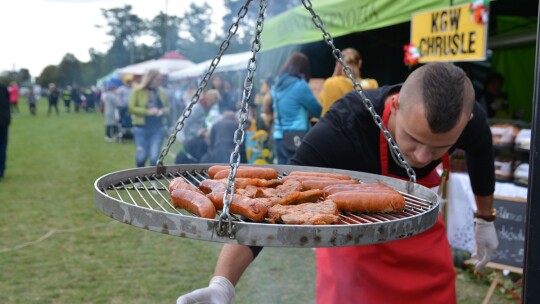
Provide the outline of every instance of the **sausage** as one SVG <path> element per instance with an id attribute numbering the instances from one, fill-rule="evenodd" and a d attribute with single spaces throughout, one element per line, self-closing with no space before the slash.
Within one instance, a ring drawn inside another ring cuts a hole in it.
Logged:
<path id="1" fill-rule="evenodd" d="M 359 184 L 359 182 L 355 180 L 347 180 L 327 179 L 317 179 L 313 180 L 306 180 L 302 181 L 302 187 L 306 190 L 319 189 L 323 189 L 327 186 L 337 184 Z"/>
<path id="2" fill-rule="evenodd" d="M 293 171 L 289 173 L 289 176 L 306 176 L 321 177 L 325 177 L 339 179 L 345 180 L 349 180 L 352 178 L 349 176 L 344 174 L 330 173 L 311 172 L 299 171 Z"/>
<path id="3" fill-rule="evenodd" d="M 199 185 L 199 188 L 203 193 L 208 194 L 212 192 L 219 191 L 223 192 L 224 191 L 226 186 L 224 182 L 210 179 L 205 179 L 207 180 L 203 180 Z"/>
<path id="4" fill-rule="evenodd" d="M 370 192 L 372 191 L 364 192 L 357 190 L 350 191 L 345 191 L 332 194 L 326 198 L 335 202 L 340 211 L 361 212 L 389 212 L 402 211 L 405 207 L 405 199 L 398 191 Z"/>
<path id="5" fill-rule="evenodd" d="M 237 170 L 236 178 L 249 178 L 272 179 L 277 179 L 278 175 L 278 171 L 272 168 L 256 167 L 239 167 Z M 228 178 L 230 169 L 226 169 L 217 172 L 212 178 L 215 179 L 219 179 Z"/>
<path id="6" fill-rule="evenodd" d="M 241 188 L 245 188 L 249 186 L 252 186 L 268 188 L 275 188 L 278 186 L 283 184 L 284 183 L 280 180 L 276 179 L 271 179 L 249 178 L 238 178 L 238 176 L 235 180 L 235 188 L 237 189 Z M 227 179 L 223 179 L 222 182 L 225 183 L 227 182 Z"/>
<path id="7" fill-rule="evenodd" d="M 394 191 L 395 190 L 383 184 L 377 183 L 363 183 L 359 184 L 337 184 L 328 186 L 323 189 L 326 195 L 330 195 L 339 192 L 355 190 L 360 191 L 369 191 L 371 192 L 376 191 L 381 192 L 390 190 Z"/>
<path id="8" fill-rule="evenodd" d="M 255 199 L 248 198 L 243 196 L 235 196 L 230 206 L 230 212 L 236 214 L 241 215 L 255 222 L 263 222 L 268 212 L 268 207 L 263 203 Z"/>
<path id="9" fill-rule="evenodd" d="M 285 176 L 280 179 L 284 182 L 290 181 L 293 180 L 301 181 L 310 180 L 330 180 L 340 180 L 336 178 L 318 176 L 314 176 L 294 175 L 287 175 L 289 176 Z"/>
<path id="10" fill-rule="evenodd" d="M 222 210 L 223 208 L 223 200 L 224 192 L 226 191 L 214 191 L 210 193 L 205 196 L 210 199 L 216 210 Z"/>
<path id="11" fill-rule="evenodd" d="M 220 171 L 224 170 L 228 170 L 231 168 L 230 165 L 216 165 L 209 167 L 208 172 L 209 177 L 212 179 L 213 179 L 215 174 Z"/>
<path id="12" fill-rule="evenodd" d="M 172 191 L 171 196 L 172 202 L 175 207 L 184 209 L 198 216 L 203 218 L 214 219 L 216 215 L 216 209 L 211 201 L 203 194 L 202 194 L 195 191 L 180 189 Z"/>
<path id="13" fill-rule="evenodd" d="M 199 189 L 192 185 L 188 183 L 181 177 L 176 177 L 169 183 L 169 187 L 168 188 L 170 193 L 177 189 L 181 189 L 195 191 L 200 193 L 203 194 Z"/>
<path id="14" fill-rule="evenodd" d="M 259 167 L 249 166 L 239 166 L 237 169 L 237 177 L 257 178 L 270 179 L 276 179 L 278 176 L 278 171 L 272 168 Z M 208 170 L 208 174 L 211 179 L 220 179 L 228 177 L 228 173 L 231 168 L 230 165 L 217 165 L 211 166 Z M 224 175 L 220 177 L 214 177 L 217 173 L 224 170 L 228 172 L 226 173 L 219 173 Z M 250 176 L 238 176 L 240 171 L 245 172 L 251 172 L 249 173 L 241 173 Z"/>
<path id="15" fill-rule="evenodd" d="M 233 200 L 229 206 L 230 210 L 230 213 L 238 214 L 256 222 L 262 222 L 265 218 L 268 211 L 268 207 L 261 201 L 247 197 L 239 195 L 234 195 Z M 213 192 L 207 195 L 207 196 L 218 210 L 222 210 L 224 205 L 223 196 L 225 192 Z"/>

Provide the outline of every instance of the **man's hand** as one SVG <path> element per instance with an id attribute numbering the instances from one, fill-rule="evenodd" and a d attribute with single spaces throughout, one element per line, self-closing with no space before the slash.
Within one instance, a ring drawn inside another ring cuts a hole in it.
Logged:
<path id="1" fill-rule="evenodd" d="M 208 287 L 196 290 L 192 292 L 182 296 L 177 299 L 177 304 L 188 304 L 205 303 L 226 304 L 230 304 L 235 295 L 235 289 L 231 282 L 227 278 L 220 276 L 216 276 L 212 278 Z"/>
<path id="2" fill-rule="evenodd" d="M 472 260 L 476 260 L 475 267 L 477 269 L 484 267 L 492 258 L 499 244 L 494 224 L 494 222 L 489 222 L 479 218 L 475 218 L 475 234 L 476 246 L 475 251 L 472 256 Z"/>

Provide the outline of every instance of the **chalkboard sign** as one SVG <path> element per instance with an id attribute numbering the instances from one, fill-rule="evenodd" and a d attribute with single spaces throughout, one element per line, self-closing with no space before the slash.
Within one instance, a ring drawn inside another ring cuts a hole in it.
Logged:
<path id="1" fill-rule="evenodd" d="M 526 211 L 526 202 L 509 199 L 498 198 L 496 197 L 494 201 L 494 206 L 497 211 L 497 217 L 495 224 L 499 242 L 499 246 L 491 262 L 511 266 L 518 268 L 523 268 L 524 254 Z"/>

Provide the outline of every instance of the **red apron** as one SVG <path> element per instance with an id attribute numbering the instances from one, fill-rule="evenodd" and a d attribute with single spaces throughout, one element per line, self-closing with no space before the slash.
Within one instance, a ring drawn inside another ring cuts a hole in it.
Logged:
<path id="1" fill-rule="evenodd" d="M 341 303 L 362 303 L 366 304 L 375 303 L 398 303 L 431 304 L 440 303 L 449 304 L 456 303 L 455 284 L 455 273 L 451 251 L 441 215 L 439 215 L 438 220 L 434 226 L 421 234 L 403 239 L 380 244 L 334 248 L 320 248 L 316 250 L 317 268 L 316 296 L 318 304 Z M 382 175 L 396 177 L 388 174 L 388 144 L 381 132 L 380 146 L 381 150 L 381 163 Z M 430 175 L 417 181 L 421 185 L 431 188 L 440 185 L 440 177 L 435 169 Z M 387 125 L 390 112 L 390 105 L 388 101 L 383 114 L 383 122 Z M 448 154 L 443 157 L 443 166 L 448 165 Z"/>

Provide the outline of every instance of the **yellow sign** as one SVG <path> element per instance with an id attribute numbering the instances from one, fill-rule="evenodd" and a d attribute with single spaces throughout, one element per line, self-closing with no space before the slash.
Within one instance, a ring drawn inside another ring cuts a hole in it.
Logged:
<path id="1" fill-rule="evenodd" d="M 411 43 L 417 48 L 419 55 L 419 62 L 423 63 L 437 61 L 467 61 L 486 60 L 486 55 L 487 23 L 477 19 L 473 21 L 473 14 L 470 10 L 468 5 L 460 5 L 441 10 L 418 13 L 412 16 L 411 25 Z"/>

